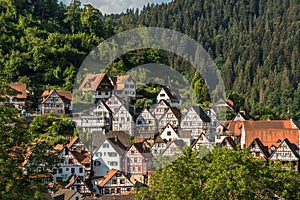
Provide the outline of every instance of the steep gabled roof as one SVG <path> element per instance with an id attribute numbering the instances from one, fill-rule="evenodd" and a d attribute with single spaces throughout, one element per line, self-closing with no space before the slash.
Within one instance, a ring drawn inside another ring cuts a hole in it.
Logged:
<path id="1" fill-rule="evenodd" d="M 197 114 L 204 122 L 210 122 L 210 119 L 207 115 L 202 109 L 201 107 L 197 106 L 192 106 L 192 108 Z"/>
<path id="2" fill-rule="evenodd" d="M 287 144 L 288 147 L 297 159 L 299 159 L 300 157 L 298 152 L 296 152 L 300 150 L 299 149 L 296 145 L 292 143 L 286 138 L 282 141 L 281 141 L 279 145 L 271 155 L 270 158 L 271 160 L 275 154 L 276 154 L 278 150 L 284 143 Z"/>
<path id="3" fill-rule="evenodd" d="M 178 98 L 175 92 L 176 91 L 174 91 L 169 88 L 165 86 L 164 87 L 163 85 L 162 90 L 164 90 L 172 102 L 179 102 Z"/>
<path id="4" fill-rule="evenodd" d="M 132 146 L 136 147 L 135 148 L 143 157 L 148 158 L 153 157 L 153 156 L 150 150 L 145 148 L 144 143 L 142 142 L 140 143 L 134 143 Z"/>
<path id="5" fill-rule="evenodd" d="M 263 145 L 263 144 L 260 140 L 259 138 L 255 138 L 252 143 L 248 146 L 251 147 L 254 142 L 258 147 L 260 150 L 264 155 L 266 159 L 270 157 L 270 153 L 268 151 L 268 147 Z"/>
<path id="6" fill-rule="evenodd" d="M 111 138 L 107 138 L 107 140 L 110 144 L 117 152 L 121 157 L 126 152 L 128 148 L 127 148 L 118 140 Z"/>
<path id="7" fill-rule="evenodd" d="M 105 73 L 100 73 L 102 74 L 88 74 L 85 78 L 80 86 L 80 88 L 83 92 L 88 91 L 96 91 L 99 86 L 101 85 L 103 86 L 107 86 L 112 87 L 112 85 L 108 77 Z"/>
<path id="8" fill-rule="evenodd" d="M 235 151 L 236 149 L 236 144 L 233 139 L 229 136 L 228 136 L 224 138 L 220 145 L 222 146 L 220 147 L 227 147 L 227 145 L 228 145 L 234 149 Z"/>

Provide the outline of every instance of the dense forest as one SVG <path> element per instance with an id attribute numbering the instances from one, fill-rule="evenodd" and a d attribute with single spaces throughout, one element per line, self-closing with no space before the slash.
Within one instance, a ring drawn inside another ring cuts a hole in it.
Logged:
<path id="1" fill-rule="evenodd" d="M 98 44 L 103 40 L 119 32 L 141 26 L 162 27 L 173 29 L 186 34 L 200 43 L 209 53 L 221 71 L 227 91 L 228 98 L 234 101 L 236 110 L 246 110 L 255 118 L 300 118 L 300 62 L 299 50 L 300 46 L 300 2 L 296 0 L 217 0 L 213 1 L 195 0 L 175 0 L 168 4 L 156 5 L 147 5 L 141 10 L 129 10 L 125 13 L 105 16 L 98 10 L 89 5 L 81 5 L 80 1 L 75 0 L 69 5 L 64 5 L 54 0 L 40 0 L 36 1 L 22 0 L 0 0 L 0 25 L 1 29 L 0 46 L 0 59 L 1 73 L 7 80 L 15 82 L 26 82 L 31 90 L 38 94 L 44 89 L 51 86 L 57 88 L 71 90 L 76 72 L 86 55 Z M 122 73 L 134 66 L 149 62 L 155 62 L 167 65 L 184 74 L 190 81 L 195 80 L 194 71 L 184 60 L 166 52 L 142 50 L 123 56 L 113 64 L 112 73 Z M 194 81 L 197 86 L 196 91 L 205 91 L 198 85 L 204 81 Z M 203 97 L 199 103 L 208 99 Z"/>

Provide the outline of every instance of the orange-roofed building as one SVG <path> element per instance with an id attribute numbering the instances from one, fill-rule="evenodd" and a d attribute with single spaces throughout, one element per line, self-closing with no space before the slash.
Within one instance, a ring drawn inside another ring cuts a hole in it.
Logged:
<path id="1" fill-rule="evenodd" d="M 132 182 L 126 177 L 122 171 L 115 169 L 111 169 L 104 177 L 100 179 L 96 179 L 93 184 L 94 184 L 94 188 L 97 194 L 100 195 L 118 195 L 127 194 L 134 190 L 133 189 L 134 186 Z"/>
<path id="2" fill-rule="evenodd" d="M 258 138 L 262 143 L 264 145 L 270 148 L 272 145 L 277 147 L 281 141 L 282 141 L 286 138 L 292 143 L 299 147 L 299 129 L 293 125 L 292 120 L 264 120 L 258 121 L 249 120 L 245 121 L 239 121 L 233 122 L 228 126 L 230 131 L 232 131 L 235 138 L 239 138 L 241 147 L 242 148 L 248 147 L 254 139 Z"/>

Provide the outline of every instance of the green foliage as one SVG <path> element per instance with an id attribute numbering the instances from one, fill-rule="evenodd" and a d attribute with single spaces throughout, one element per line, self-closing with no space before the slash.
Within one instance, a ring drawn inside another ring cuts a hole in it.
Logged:
<path id="1" fill-rule="evenodd" d="M 287 199 L 295 199 L 299 198 L 299 184 L 300 177 L 299 172 L 282 170 L 282 165 L 277 162 L 267 162 L 263 160 L 254 159 L 247 149 L 237 151 L 225 148 L 220 148 L 216 147 L 212 152 L 203 157 L 202 149 L 198 152 L 188 149 L 185 154 L 168 166 L 156 172 L 155 175 L 151 176 L 149 188 L 138 191 L 135 197 L 137 199 L 275 199 L 279 197 Z"/>

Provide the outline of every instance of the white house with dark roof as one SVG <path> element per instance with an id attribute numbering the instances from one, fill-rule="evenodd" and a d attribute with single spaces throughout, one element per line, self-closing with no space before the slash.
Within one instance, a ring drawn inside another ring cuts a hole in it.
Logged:
<path id="1" fill-rule="evenodd" d="M 174 91 L 167 87 L 162 87 L 162 88 L 158 95 L 157 96 L 156 100 L 158 104 L 161 100 L 163 100 L 167 101 L 170 105 L 170 106 L 175 107 L 180 107 L 181 105 L 180 101 L 175 92 L 176 91 Z"/>
<path id="2" fill-rule="evenodd" d="M 212 150 L 213 148 L 213 143 L 210 141 L 209 140 L 204 133 L 201 133 L 199 137 L 193 141 L 191 145 L 192 149 L 197 150 L 198 150 L 202 147 L 206 147 L 207 149 Z"/>
<path id="3" fill-rule="evenodd" d="M 173 140 L 168 144 L 163 152 L 162 151 L 162 156 L 173 156 L 177 155 L 176 156 L 181 154 L 185 151 L 185 147 L 187 147 L 186 143 L 183 140 L 179 139 L 175 139 Z"/>
<path id="4" fill-rule="evenodd" d="M 162 128 L 170 124 L 174 127 L 179 127 L 180 123 L 181 115 L 180 110 L 175 107 L 170 107 L 163 115 L 158 121 L 158 128 Z"/>
<path id="5" fill-rule="evenodd" d="M 250 143 L 249 148 L 250 152 L 253 156 L 255 158 L 261 158 L 265 160 L 266 160 L 270 157 L 270 153 L 268 151 L 268 147 L 263 145 L 263 144 L 260 140 L 259 138 L 256 138 Z"/>
<path id="6" fill-rule="evenodd" d="M 213 140 L 214 139 L 214 135 L 212 139 L 210 138 L 213 136 L 209 135 L 210 121 L 210 119 L 209 118 L 201 108 L 202 107 L 196 106 L 192 106 L 182 118 L 180 123 L 181 131 L 187 131 L 191 132 L 191 137 L 194 137 L 192 138 L 197 139 L 200 135 L 201 133 L 205 133 L 209 139 Z"/>
<path id="7" fill-rule="evenodd" d="M 47 90 L 43 92 L 41 99 L 41 103 L 39 107 L 40 111 L 41 109 L 41 114 L 45 114 L 46 115 L 50 114 L 57 115 L 62 115 L 69 114 L 72 110 L 73 105 L 72 104 L 72 93 L 67 91 L 65 92 L 58 92 L 54 90 Z"/>
<path id="8" fill-rule="evenodd" d="M 89 153 L 86 151 L 79 151 L 81 152 L 76 151 L 72 151 L 66 146 L 64 146 L 61 152 L 60 151 L 59 158 L 63 160 L 58 165 L 58 167 L 54 167 L 52 170 L 53 176 L 54 181 L 66 181 L 74 174 L 81 177 L 85 181 L 86 171 L 90 170 L 90 161 L 89 157 L 90 157 Z"/>
<path id="9" fill-rule="evenodd" d="M 299 149 L 296 145 L 292 143 L 286 138 L 285 139 L 281 141 L 279 145 L 272 153 L 269 158 L 271 160 L 280 160 L 283 164 L 283 166 L 287 169 L 296 170 L 294 171 L 299 171 L 299 160 L 300 158 L 299 153 Z"/>
<path id="10" fill-rule="evenodd" d="M 117 137 L 113 138 L 106 138 L 96 151 L 93 154 L 93 166 L 94 176 L 97 177 L 104 176 L 107 172 L 108 170 L 115 169 L 121 170 L 122 169 L 123 159 L 122 161 L 122 156 L 126 153 L 127 149 L 118 139 Z"/>
<path id="11" fill-rule="evenodd" d="M 83 132 L 90 132 L 101 131 L 105 132 L 111 130 L 112 128 L 112 112 L 108 106 L 107 106 L 103 100 L 98 99 L 95 104 L 93 109 L 92 109 L 87 113 L 83 113 L 79 115 L 78 114 L 73 116 L 72 120 L 76 123 L 76 126 L 80 128 Z"/>
<path id="12" fill-rule="evenodd" d="M 147 138 L 154 137 L 155 133 L 157 133 L 158 129 L 157 128 L 157 123 L 155 117 L 147 110 L 149 109 L 144 108 L 141 113 L 137 116 L 136 121 L 136 132 L 135 136 L 138 137 Z"/>
<path id="13" fill-rule="evenodd" d="M 175 139 L 179 139 L 179 137 L 177 133 L 177 129 L 174 128 L 171 124 L 167 124 L 162 130 L 160 134 L 160 137 L 164 140 L 168 142 L 169 142 Z"/>
<path id="14" fill-rule="evenodd" d="M 129 110 L 122 105 L 113 116 L 112 129 L 114 131 L 124 131 L 128 133 L 130 135 L 134 135 L 135 128 L 135 124 L 134 119 Z"/>
<path id="15" fill-rule="evenodd" d="M 163 100 L 160 101 L 149 109 L 150 113 L 157 119 L 155 120 L 160 120 L 160 119 L 170 107 L 169 103 L 167 101 Z"/>

